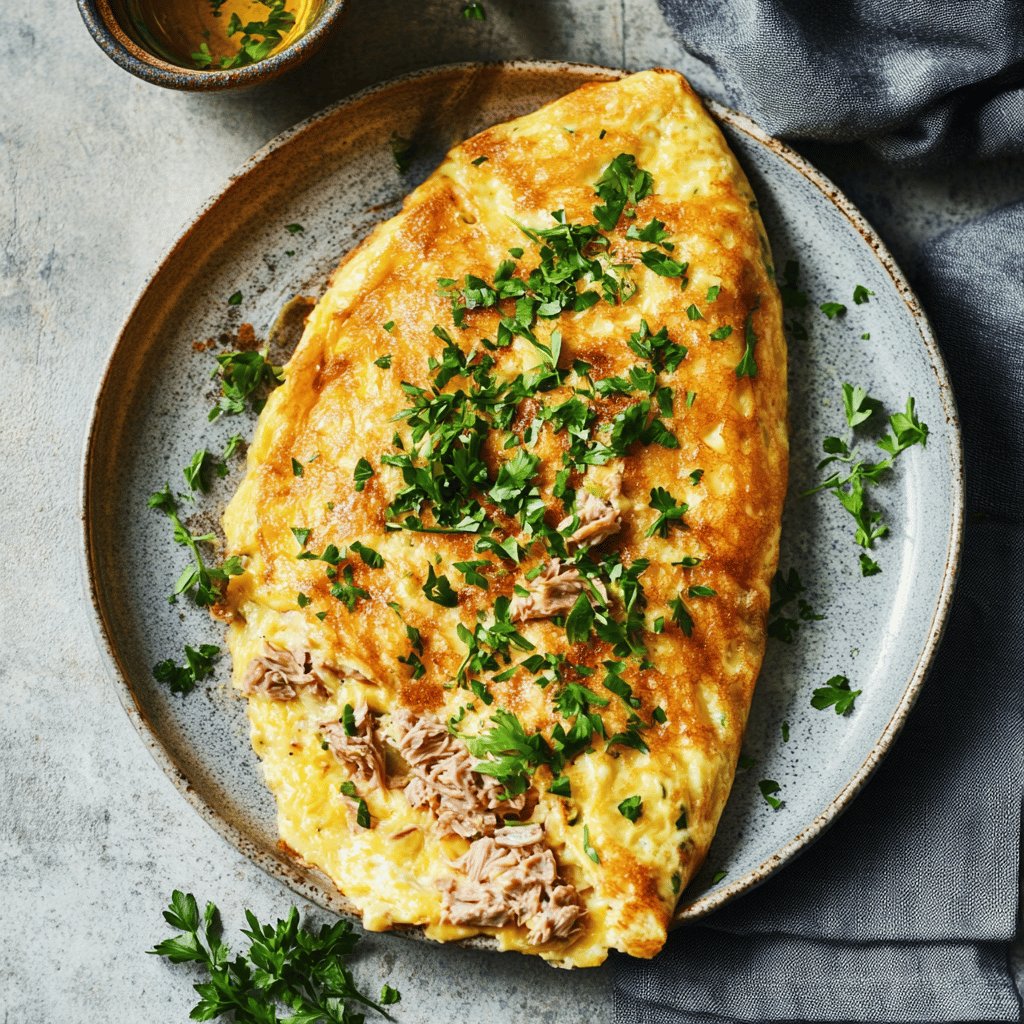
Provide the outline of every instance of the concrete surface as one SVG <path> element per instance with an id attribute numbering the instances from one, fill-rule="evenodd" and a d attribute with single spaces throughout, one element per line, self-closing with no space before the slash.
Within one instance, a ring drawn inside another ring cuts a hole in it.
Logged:
<path id="1" fill-rule="evenodd" d="M 462 59 L 566 58 L 639 68 L 659 63 L 680 67 L 705 89 L 712 83 L 671 40 L 653 0 L 486 0 L 487 22 L 466 22 L 459 16 L 460 0 L 351 0 L 347 17 L 315 62 L 269 86 L 240 95 L 196 96 L 166 92 L 137 81 L 111 64 L 89 38 L 70 0 L 40 0 L 8 9 L 0 44 L 0 332 L 6 357 L 0 380 L 0 457 L 4 471 L 0 636 L 3 740 L 0 746 L 0 929 L 5 937 L 0 993 L 4 1024 L 184 1021 L 191 1005 L 190 973 L 143 954 L 166 930 L 159 913 L 174 886 L 220 902 L 231 935 L 246 905 L 264 918 L 284 914 L 292 895 L 245 861 L 202 823 L 148 757 L 115 699 L 95 649 L 79 585 L 78 469 L 94 390 L 124 313 L 178 228 L 245 158 L 279 131 L 356 88 L 414 68 Z M 612 1016 L 606 971 L 566 974 L 522 958 L 437 949 L 394 937 L 370 936 L 358 972 L 375 989 L 386 977 L 404 993 L 399 1015 L 404 1024 L 471 1017 L 478 1022 L 608 1022 Z M 908 260 L 919 239 L 979 210 L 1021 195 L 1024 173 L 1000 167 L 931 175 L 894 175 L 855 154 L 811 153 L 849 191 L 897 252 Z"/>

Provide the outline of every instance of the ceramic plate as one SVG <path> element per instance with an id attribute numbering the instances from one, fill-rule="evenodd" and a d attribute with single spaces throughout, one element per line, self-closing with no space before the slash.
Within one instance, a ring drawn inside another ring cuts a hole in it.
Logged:
<path id="1" fill-rule="evenodd" d="M 781 567 L 798 569 L 809 603 L 827 618 L 803 624 L 793 644 L 771 640 L 753 704 L 744 752 L 755 764 L 739 774 L 704 869 L 684 894 L 677 916 L 692 920 L 757 884 L 814 839 L 854 797 L 895 738 L 923 682 L 949 608 L 960 544 L 962 497 L 960 442 L 953 397 L 937 347 L 919 306 L 882 244 L 848 201 L 821 174 L 739 114 L 711 105 L 755 188 L 779 268 L 798 258 L 810 304 L 799 316 L 808 337 L 791 336 L 792 481 L 784 519 Z M 165 599 L 185 562 L 164 517 L 146 509 L 147 496 L 167 481 L 182 489 L 182 468 L 199 446 L 216 452 L 236 430 L 248 436 L 254 423 L 243 416 L 206 421 L 214 398 L 213 353 L 194 344 L 247 322 L 264 338 L 284 303 L 297 294 L 319 295 L 332 268 L 377 222 L 398 211 L 403 196 L 432 170 L 449 146 L 494 123 L 526 113 L 590 80 L 619 78 L 621 71 L 557 63 L 451 66 L 411 75 L 361 93 L 295 128 L 257 154 L 184 232 L 143 291 L 115 347 L 99 392 L 85 462 L 83 499 L 88 586 L 121 701 L 156 759 L 202 816 L 246 855 L 316 903 L 342 913 L 353 910 L 324 876 L 294 864 L 278 849 L 274 805 L 248 741 L 244 704 L 223 685 L 229 666 L 222 660 L 219 680 L 181 699 L 153 680 L 152 665 L 169 656 L 180 660 L 184 643 L 221 642 L 220 627 L 185 601 L 170 606 Z M 862 385 L 893 410 L 911 394 L 931 431 L 927 447 L 911 449 L 876 495 L 892 531 L 875 552 L 884 572 L 862 579 L 851 521 L 832 496 L 800 497 L 814 482 L 824 436 L 846 433 L 839 391 L 844 380 Z M 811 692 L 835 674 L 845 674 L 862 694 L 847 717 L 811 707 Z M 213 529 L 242 469 L 237 458 L 230 475 L 194 508 L 192 527 Z M 404 177 L 394 167 L 390 142 L 394 134 L 416 141 L 416 160 Z M 761 798 L 758 781 L 778 780 L 785 806 L 775 811 Z M 830 322 L 817 308 L 827 299 L 847 303 L 847 315 Z M 875 293 L 865 305 L 850 301 L 855 283 Z M 238 290 L 244 298 L 236 307 L 226 302 Z"/>

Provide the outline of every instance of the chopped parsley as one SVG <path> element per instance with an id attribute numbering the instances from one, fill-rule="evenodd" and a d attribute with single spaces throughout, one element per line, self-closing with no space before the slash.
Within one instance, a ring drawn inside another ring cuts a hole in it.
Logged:
<path id="1" fill-rule="evenodd" d="M 846 715 L 854 708 L 855 698 L 861 694 L 862 690 L 851 690 L 849 679 L 843 675 L 836 675 L 829 679 L 825 686 L 814 689 L 810 705 L 819 710 L 824 710 L 832 706 L 838 716 Z"/>
<path id="2" fill-rule="evenodd" d="M 391 366 L 393 355 L 390 353 L 383 355 L 374 360 L 374 365 L 382 369 L 389 369 Z"/>
<path id="3" fill-rule="evenodd" d="M 331 595 L 344 604 L 350 612 L 354 610 L 359 599 L 371 596 L 368 591 L 354 584 L 354 574 L 351 566 L 346 565 L 342 571 L 341 580 L 337 580 L 335 570 L 335 580 L 332 584 L 330 590 Z M 331 577 L 331 569 L 327 575 Z"/>
<path id="4" fill-rule="evenodd" d="M 652 193 L 654 182 L 650 173 L 637 167 L 634 155 L 622 153 L 615 157 L 602 173 L 595 186 L 595 191 L 604 204 L 593 207 L 594 217 L 605 232 L 614 230 L 623 214 L 635 216 L 635 205 Z"/>
<path id="5" fill-rule="evenodd" d="M 769 779 L 764 779 L 759 781 L 758 786 L 762 796 L 766 802 L 770 806 L 775 810 L 779 809 L 784 805 L 784 801 L 774 794 L 780 793 L 781 787 L 777 781 Z"/>
<path id="6" fill-rule="evenodd" d="M 791 567 L 787 575 L 780 569 L 773 580 L 772 585 L 773 596 L 769 609 L 767 629 L 767 635 L 791 644 L 803 622 L 820 621 L 826 617 L 821 614 L 817 614 L 804 597 L 805 588 L 796 569 Z M 796 603 L 796 615 L 786 614 L 794 602 Z"/>
<path id="7" fill-rule="evenodd" d="M 227 303 L 230 306 L 237 306 L 241 304 L 243 296 L 241 291 L 236 291 L 228 298 Z"/>
<path id="8" fill-rule="evenodd" d="M 693 626 L 693 620 L 681 596 L 672 599 L 668 604 L 672 612 L 671 620 L 678 625 L 684 634 L 688 637 L 692 636 Z"/>
<path id="9" fill-rule="evenodd" d="M 683 278 L 688 269 L 688 262 L 680 262 L 655 249 L 644 250 L 640 255 L 641 262 L 657 275 L 668 278 Z"/>
<path id="10" fill-rule="evenodd" d="M 475 20 L 482 21 L 486 19 L 486 11 L 482 4 L 474 0 L 463 6 L 461 13 L 463 18 L 467 20 Z"/>
<path id="11" fill-rule="evenodd" d="M 554 778 L 548 788 L 549 792 L 562 797 L 571 797 L 571 786 L 569 777 L 561 775 Z"/>
<path id="12" fill-rule="evenodd" d="M 584 825 L 583 830 L 583 849 L 586 855 L 596 864 L 600 864 L 600 858 L 598 853 L 591 843 L 589 826 Z"/>
<path id="13" fill-rule="evenodd" d="M 723 325 L 710 332 L 709 336 L 711 340 L 720 341 L 730 337 L 734 329 L 731 325 Z"/>
<path id="14" fill-rule="evenodd" d="M 171 659 L 163 660 L 153 667 L 153 675 L 156 680 L 168 685 L 172 694 L 186 695 L 192 691 L 199 682 L 205 679 L 212 673 L 214 663 L 220 653 L 220 647 L 208 644 L 202 644 L 197 648 L 186 645 L 184 649 L 185 661 L 184 665 L 178 665 Z"/>
<path id="15" fill-rule="evenodd" d="M 385 564 L 385 560 L 377 551 L 365 545 L 359 541 L 353 541 L 349 546 L 349 550 L 355 552 L 366 565 L 374 569 L 381 569 Z"/>
<path id="16" fill-rule="evenodd" d="M 744 331 L 745 350 L 740 362 L 735 369 L 736 378 L 757 378 L 758 370 L 754 356 L 757 340 L 753 325 L 753 309 L 745 318 Z"/>
<path id="17" fill-rule="evenodd" d="M 223 415 L 235 415 L 244 412 L 248 404 L 257 413 L 261 411 L 265 402 L 264 394 L 266 390 L 277 386 L 283 379 L 281 368 L 270 363 L 267 358 L 267 348 L 260 351 L 242 351 L 219 354 L 213 376 L 220 375 L 221 397 L 207 417 L 212 421 Z"/>
<path id="18" fill-rule="evenodd" d="M 871 296 L 875 294 L 864 286 L 859 284 L 855 286 L 853 293 L 853 300 L 855 304 L 860 305 L 868 302 Z"/>
<path id="19" fill-rule="evenodd" d="M 847 308 L 844 304 L 836 302 L 825 302 L 820 305 L 820 310 L 827 318 L 831 320 L 844 315 L 847 311 Z"/>
<path id="20" fill-rule="evenodd" d="M 367 482 L 375 474 L 372 466 L 365 457 L 360 457 L 355 466 L 353 474 L 354 488 L 357 492 L 362 492 Z"/>
<path id="21" fill-rule="evenodd" d="M 292 223 L 285 226 L 285 230 L 292 234 L 300 234 L 304 233 L 304 226 L 298 223 Z"/>
<path id="22" fill-rule="evenodd" d="M 445 607 L 456 607 L 458 603 L 457 595 L 453 590 L 447 576 L 443 574 L 436 575 L 432 565 L 428 565 L 428 577 L 422 588 L 424 594 L 431 601 Z"/>
<path id="23" fill-rule="evenodd" d="M 673 243 L 666 241 L 670 235 L 664 230 L 665 223 L 655 218 L 642 228 L 633 223 L 626 231 L 626 239 L 644 241 L 650 243 L 660 245 L 668 251 L 673 251 L 675 247 Z"/>
<path id="24" fill-rule="evenodd" d="M 866 552 L 862 552 L 859 557 L 861 572 L 863 577 L 869 577 L 880 574 L 882 572 L 881 568 Z"/>
<path id="25" fill-rule="evenodd" d="M 296 540 L 299 544 L 301 548 L 305 549 L 309 537 L 312 531 L 308 528 L 293 527 L 290 528 Z"/>
<path id="26" fill-rule="evenodd" d="M 639 819 L 642 814 L 642 797 L 639 795 L 632 795 L 619 803 L 617 808 L 620 814 L 628 820 L 634 823 Z"/>
<path id="27" fill-rule="evenodd" d="M 668 536 L 670 524 L 677 523 L 685 527 L 683 519 L 689 508 L 688 504 L 684 502 L 678 502 L 665 488 L 655 487 L 650 494 L 650 507 L 656 510 L 659 514 L 655 520 L 645 533 L 646 537 L 658 536 L 664 538 Z"/>
<path id="28" fill-rule="evenodd" d="M 393 133 L 390 140 L 390 146 L 393 163 L 397 171 L 401 174 L 405 174 L 411 166 L 415 153 L 414 143 L 409 139 Z"/>

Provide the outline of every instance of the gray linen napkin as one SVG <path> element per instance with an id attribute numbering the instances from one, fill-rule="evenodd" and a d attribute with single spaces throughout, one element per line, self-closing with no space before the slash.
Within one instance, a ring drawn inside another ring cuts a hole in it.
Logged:
<path id="1" fill-rule="evenodd" d="M 971 1022 L 1021 1020 L 1021 1005 L 1008 965 L 1008 943 L 1016 929 L 1024 758 L 1024 202 L 994 212 L 937 238 L 918 261 L 918 285 L 947 359 L 961 413 L 968 478 L 968 522 L 959 584 L 948 630 L 927 685 L 896 747 L 848 812 L 814 847 L 766 884 L 694 927 L 680 930 L 654 962 L 615 958 L 615 1011 L 618 1024 L 710 1024 L 727 1021 Z M 724 86 L 719 98 L 753 115 L 773 134 L 831 141 L 862 140 L 883 158 L 906 164 L 1024 152 L 1024 4 L 862 0 L 844 5 L 776 0 L 658 0 L 687 49 L 711 66 Z"/>

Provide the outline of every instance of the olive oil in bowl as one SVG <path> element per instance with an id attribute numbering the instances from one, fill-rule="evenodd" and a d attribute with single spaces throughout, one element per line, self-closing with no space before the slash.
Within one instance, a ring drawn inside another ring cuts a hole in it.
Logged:
<path id="1" fill-rule="evenodd" d="M 236 68 L 255 63 L 281 51 L 306 33 L 314 25 L 324 0 L 115 0 L 113 5 L 121 16 L 119 20 L 135 35 L 139 44 L 158 57 L 177 66 L 194 70 L 218 70 Z"/>

